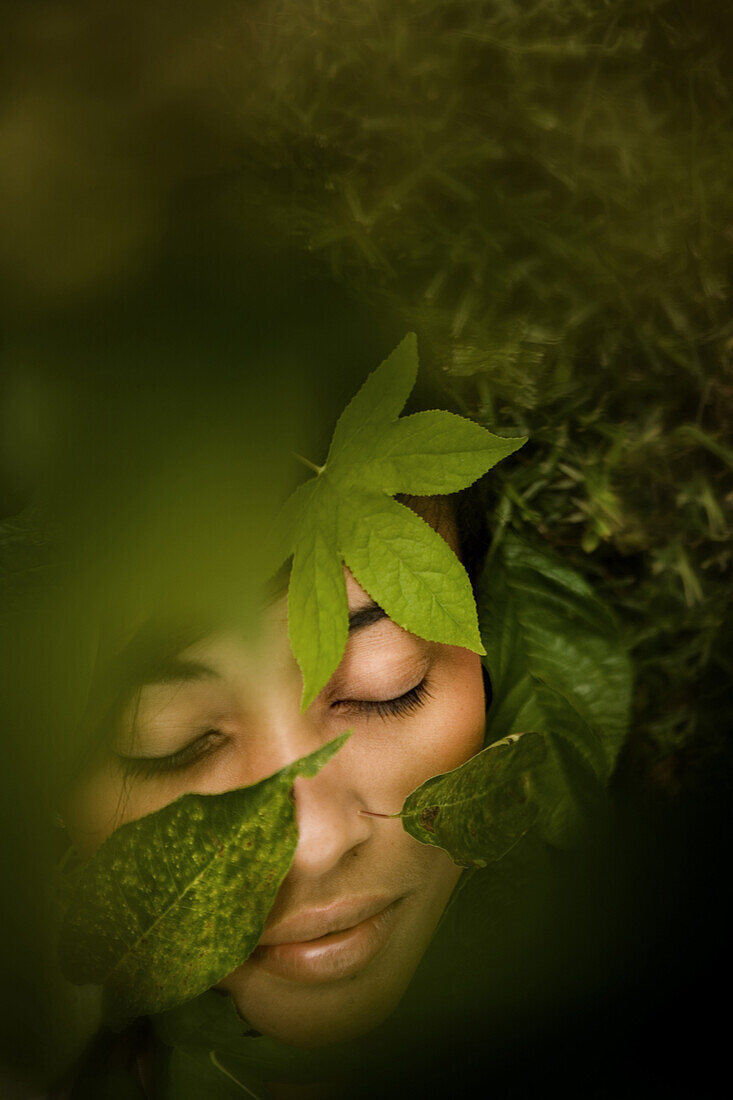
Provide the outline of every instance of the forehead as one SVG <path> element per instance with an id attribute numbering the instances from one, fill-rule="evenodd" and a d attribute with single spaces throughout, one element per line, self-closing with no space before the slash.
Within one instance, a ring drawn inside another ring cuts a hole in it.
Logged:
<path id="1" fill-rule="evenodd" d="M 130 679 L 125 676 L 129 687 L 180 679 L 177 658 L 194 661 L 204 655 L 211 656 L 211 645 L 226 635 L 231 639 L 234 633 L 251 652 L 266 655 L 268 660 L 286 659 L 290 652 L 287 634 L 287 575 L 281 578 L 252 630 L 242 629 L 211 621 L 200 629 L 163 630 L 160 637 L 154 628 L 151 639 L 140 646 L 141 634 L 135 630 L 128 644 L 134 656 Z M 425 497 L 397 497 L 399 501 L 414 511 L 442 537 L 456 554 L 460 556 L 460 546 L 451 498 L 443 496 Z M 357 631 L 384 615 L 347 567 L 343 566 L 350 623 Z M 364 612 L 353 622 L 354 612 Z M 370 616 L 369 609 L 376 612 Z"/>
<path id="2" fill-rule="evenodd" d="M 407 506 L 428 523 L 437 533 L 441 535 L 455 553 L 460 557 L 460 543 L 455 516 L 455 510 L 453 499 L 449 496 L 404 496 L 398 495 L 396 499 Z"/>
<path id="3" fill-rule="evenodd" d="M 398 495 L 395 499 L 416 513 L 444 539 L 456 555 L 460 558 L 461 554 L 460 542 L 452 499 L 447 496 L 410 496 Z M 343 569 L 345 578 L 348 604 L 351 611 L 373 602 L 368 594 L 360 585 L 348 567 L 344 564 Z M 287 576 L 279 589 L 276 602 L 282 615 L 286 615 Z"/>
<path id="4" fill-rule="evenodd" d="M 401 498 L 402 502 L 427 522 L 448 544 L 455 553 L 460 557 L 460 546 L 453 505 L 450 497 L 440 496 Z M 257 648 L 271 659 L 276 656 L 284 661 L 292 660 L 287 634 L 287 590 L 282 590 L 278 597 L 267 609 L 263 618 Z M 343 565 L 351 634 L 372 623 L 381 616 L 396 634 L 406 633 L 390 621 L 368 593 L 359 583 L 349 568 Z M 366 611 L 364 616 L 355 616 L 354 612 Z"/>
<path id="5" fill-rule="evenodd" d="M 254 631 L 231 628 L 211 631 L 152 669 L 137 684 L 157 706 L 166 691 L 174 699 L 180 697 L 181 686 L 192 684 L 200 695 L 221 682 L 246 684 L 249 692 L 257 692 L 259 686 L 284 675 L 291 676 L 297 667 L 290 645 L 287 626 L 287 596 L 283 595 L 265 609 Z M 372 652 L 375 646 L 382 653 L 402 653 L 406 640 L 414 637 L 391 621 L 347 568 L 343 567 L 349 613 L 349 638 L 345 656 Z"/>

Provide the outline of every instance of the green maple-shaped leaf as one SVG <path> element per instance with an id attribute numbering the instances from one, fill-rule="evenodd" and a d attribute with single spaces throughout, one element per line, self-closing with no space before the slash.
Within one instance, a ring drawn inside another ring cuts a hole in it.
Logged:
<path id="1" fill-rule="evenodd" d="M 416 380 L 418 363 L 416 337 L 410 333 L 369 377 L 338 419 L 324 467 L 286 500 L 279 520 L 272 563 L 273 572 L 293 553 L 288 599 L 289 641 L 304 678 L 301 707 L 304 711 L 331 677 L 344 651 L 348 632 L 347 599 L 342 563 L 346 564 L 362 587 L 398 625 L 430 641 L 459 645 L 483 654 L 472 590 L 465 569 L 442 537 L 409 508 L 391 499 L 397 493 L 424 495 L 453 493 L 466 487 L 525 442 L 524 438 L 503 439 L 467 419 L 445 411 L 429 411 L 398 418 Z"/>
<path id="2" fill-rule="evenodd" d="M 298 838 L 291 792 L 295 777 L 316 775 L 350 735 L 350 731 L 252 786 L 212 795 L 187 794 L 152 814 L 119 827 L 103 844 L 77 877 L 63 923 L 60 943 L 62 967 L 71 982 L 103 984 L 119 1019 L 167 1009 L 199 995 L 244 961 L 257 944 L 275 896 L 291 864 Z"/>
<path id="3" fill-rule="evenodd" d="M 454 770 L 431 778 L 409 795 L 397 817 L 401 818 L 404 829 L 419 842 L 443 848 L 458 865 L 483 867 L 502 858 L 527 832 L 535 820 L 538 810 L 532 795 L 531 774 L 545 758 L 543 738 L 533 732 L 511 735 L 487 747 Z"/>

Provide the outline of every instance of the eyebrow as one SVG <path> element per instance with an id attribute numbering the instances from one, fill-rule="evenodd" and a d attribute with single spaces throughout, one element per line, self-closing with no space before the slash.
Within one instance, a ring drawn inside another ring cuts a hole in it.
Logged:
<path id="1" fill-rule="evenodd" d="M 351 634 L 359 630 L 371 625 L 375 622 L 387 617 L 386 612 L 378 605 L 373 601 L 349 613 L 348 620 L 348 632 Z"/>
<path id="2" fill-rule="evenodd" d="M 201 662 L 173 657 L 159 662 L 135 681 L 138 687 L 167 684 L 199 682 L 205 680 L 222 680 L 221 675 L 217 670 Z M 348 616 L 348 631 L 349 635 L 366 628 L 376 622 L 388 617 L 385 611 L 372 600 L 371 602 L 350 612 Z"/>
<path id="3" fill-rule="evenodd" d="M 216 670 L 201 662 L 173 657 L 158 663 L 136 681 L 139 686 L 188 682 L 195 682 L 208 679 L 221 679 L 220 675 Z"/>

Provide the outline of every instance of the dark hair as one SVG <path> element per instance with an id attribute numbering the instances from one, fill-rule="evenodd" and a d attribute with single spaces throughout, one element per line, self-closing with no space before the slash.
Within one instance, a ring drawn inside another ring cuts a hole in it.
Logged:
<path id="1" fill-rule="evenodd" d="M 481 479 L 453 497 L 457 527 L 461 549 L 462 560 L 475 591 L 488 551 L 490 540 L 490 532 L 488 520 L 485 482 Z"/>
<path id="2" fill-rule="evenodd" d="M 456 527 L 459 545 L 459 556 L 475 591 L 489 547 L 490 534 L 487 516 L 487 506 L 484 481 L 481 479 L 462 491 L 442 496 L 420 498 L 404 494 L 397 494 L 395 499 L 408 506 L 412 506 L 421 500 L 434 501 L 438 507 L 444 502 L 450 508 Z"/>

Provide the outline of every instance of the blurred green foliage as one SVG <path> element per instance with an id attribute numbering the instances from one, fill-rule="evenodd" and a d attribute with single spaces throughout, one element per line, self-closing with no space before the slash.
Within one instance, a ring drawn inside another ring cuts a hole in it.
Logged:
<path id="1" fill-rule="evenodd" d="M 634 736 L 625 760 L 631 782 L 642 772 L 675 792 L 713 741 L 721 748 L 726 731 L 700 717 L 730 683 L 731 664 L 723 629 L 731 607 L 733 475 L 733 321 L 730 310 L 731 245 L 733 241 L 733 110 L 728 53 L 733 37 L 733 10 L 714 2 L 547 0 L 431 0 L 318 3 L 278 0 L 255 22 L 258 64 L 242 119 L 247 159 L 267 203 L 277 205 L 294 235 L 338 274 L 413 326 L 464 411 L 492 429 L 517 429 L 532 439 L 515 461 L 496 470 L 495 530 L 510 526 L 546 540 L 594 582 L 621 614 L 635 656 L 638 680 Z"/>
<path id="2" fill-rule="evenodd" d="M 0 130 L 5 308 L 12 319 L 94 311 L 166 258 L 172 266 L 203 240 L 244 257 L 258 208 L 291 242 L 393 321 L 396 334 L 415 327 L 424 352 L 463 411 L 493 429 L 530 434 L 532 442 L 515 461 L 497 472 L 494 523 L 539 535 L 590 577 L 621 612 L 639 668 L 633 766 L 675 787 L 691 762 L 707 697 L 731 674 L 721 633 L 731 602 L 733 324 L 729 309 L 733 203 L 732 104 L 727 52 L 733 38 L 733 12 L 712 0 L 691 6 L 679 0 L 408 0 L 396 6 L 387 0 L 218 0 L 210 5 L 79 2 L 59 6 L 39 1 L 6 6 L 6 105 Z M 11 392 L 15 419 L 28 394 Z M 11 343 L 11 364 L 28 352 Z"/>
<path id="3" fill-rule="evenodd" d="M 0 461 L 4 572 L 16 569 L 17 547 L 24 546 L 25 572 L 2 583 L 13 614 L 19 594 L 47 569 L 44 522 L 28 542 L 28 501 L 59 453 L 98 480 L 92 502 L 114 483 L 116 446 L 124 443 L 130 507 L 136 507 L 134 471 L 146 469 L 161 415 L 194 466 L 200 424 L 225 423 L 241 394 L 232 380 L 255 325 L 258 348 L 283 327 L 290 345 L 284 368 L 275 350 L 261 369 L 271 382 L 281 368 L 294 410 L 316 408 L 310 365 L 324 355 L 349 365 L 328 384 L 337 409 L 353 394 L 352 383 L 408 330 L 417 330 L 422 358 L 460 410 L 501 435 L 529 434 L 530 442 L 492 476 L 491 518 L 496 540 L 510 529 L 543 543 L 584 575 L 617 612 L 636 664 L 634 727 L 615 777 L 619 794 L 706 792 L 729 743 L 733 583 L 733 322 L 729 305 L 733 232 L 733 101 L 730 72 L 733 7 L 708 0 L 350 0 L 128 0 L 17 0 L 3 5 L 0 171 L 0 315 L 4 336 Z M 12 1057 L 31 1066 L 35 1051 L 22 1048 L 30 1019 L 52 1053 L 46 955 L 38 959 L 34 883 L 22 884 L 46 843 L 29 833 L 5 854 L 18 905 L 0 931 L 11 948 L 9 988 L 27 991 L 3 1007 Z M 4 827 L 20 816 L 26 829 L 37 810 L 13 774 L 28 775 L 46 701 L 30 692 L 30 716 L 15 698 L 6 722 L 8 761 L 0 805 Z M 281 272 L 327 274 L 374 319 L 371 346 L 347 313 L 301 295 L 299 317 L 277 318 Z M 52 631 L 33 649 L 39 623 L 10 620 L 7 683 L 36 684 L 35 652 L 62 667 Z M 318 458 L 318 445 L 305 437 L 296 449 Z M 88 461 L 99 442 L 106 467 Z M 110 506 L 101 526 L 123 522 Z M 269 253 L 267 278 L 257 263 Z"/>

